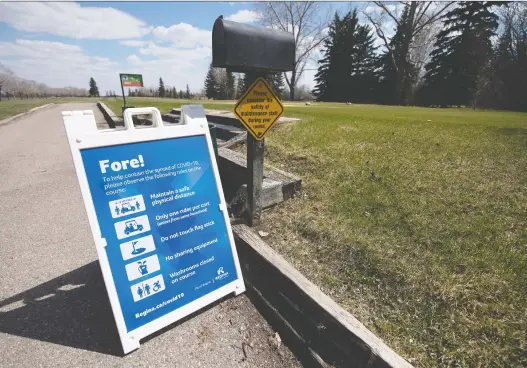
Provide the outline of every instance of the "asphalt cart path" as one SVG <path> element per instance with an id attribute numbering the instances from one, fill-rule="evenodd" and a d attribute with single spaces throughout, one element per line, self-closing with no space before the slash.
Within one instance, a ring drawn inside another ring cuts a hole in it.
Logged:
<path id="1" fill-rule="evenodd" d="M 61 116 L 61 110 L 93 110 L 101 128 L 104 124 L 95 104 L 66 104 L 53 106 L 0 127 L 0 351 L 2 367 L 137 367 L 280 367 L 299 366 L 290 352 L 283 345 L 277 349 L 272 330 L 244 295 L 228 298 L 142 342 L 140 349 L 124 357 L 104 286 L 74 169 Z"/>

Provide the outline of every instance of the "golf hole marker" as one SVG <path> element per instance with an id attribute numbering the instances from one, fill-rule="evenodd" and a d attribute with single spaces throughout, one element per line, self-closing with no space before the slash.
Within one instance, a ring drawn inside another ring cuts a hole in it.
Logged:
<path id="1" fill-rule="evenodd" d="M 155 108 L 130 108 L 125 110 L 125 130 L 98 130 L 92 111 L 62 112 L 63 119 L 84 204 L 95 244 L 106 288 L 125 355 L 138 348 L 141 339 L 165 327 L 231 293 L 237 295 L 245 291 L 243 280 L 206 118 L 202 105 L 187 105 L 182 107 L 181 124 L 169 126 L 163 124 L 159 110 Z M 151 114 L 154 125 L 150 128 L 135 129 L 131 116 Z"/>

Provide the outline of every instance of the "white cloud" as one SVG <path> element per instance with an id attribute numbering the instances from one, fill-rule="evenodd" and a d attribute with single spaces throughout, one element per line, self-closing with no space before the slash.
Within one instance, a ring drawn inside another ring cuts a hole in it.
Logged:
<path id="1" fill-rule="evenodd" d="M 155 38 L 162 41 L 169 41 L 173 43 L 175 47 L 190 48 L 204 46 L 211 47 L 212 41 L 212 33 L 213 32 L 197 28 L 187 23 L 178 23 L 167 28 L 163 26 L 156 27 L 152 32 Z"/>
<path id="2" fill-rule="evenodd" d="M 257 12 L 249 10 L 239 10 L 238 12 L 227 17 L 225 18 L 228 20 L 236 22 L 245 23 L 252 23 L 259 20 L 261 18 L 261 14 Z"/>
<path id="3" fill-rule="evenodd" d="M 102 56 L 89 56 L 77 45 L 46 41 L 19 39 L 13 42 L 0 42 L 0 62 L 12 70 L 19 77 L 44 83 L 52 87 L 60 87 L 71 86 L 83 88 L 88 88 L 89 77 L 94 77 L 102 93 L 108 89 L 118 90 L 118 83 L 119 63 Z"/>
<path id="4" fill-rule="evenodd" d="M 22 3 L 0 2 L 0 22 L 5 22 L 16 30 L 31 32 L 39 32 L 78 39 L 114 39 L 137 38 L 149 33 L 151 29 L 146 23 L 124 12 L 113 8 L 91 7 L 81 6 L 75 3 L 44 3 L 40 2 Z"/>
<path id="5" fill-rule="evenodd" d="M 150 42 L 138 40 L 123 40 L 125 41 L 120 41 L 119 43 L 124 46 L 135 47 L 141 47 L 146 45 Z"/>
<path id="6" fill-rule="evenodd" d="M 137 65 L 141 63 L 142 60 L 136 55 L 134 54 L 130 55 L 126 58 L 126 59 L 129 64 Z"/>
<path id="7" fill-rule="evenodd" d="M 6 42 L 0 41 L 0 57 L 4 56 L 17 57 L 25 57 L 37 59 L 45 59 L 53 56 L 54 52 L 65 55 L 75 55 L 83 53 L 81 49 L 78 45 L 65 44 L 60 42 L 43 41 L 33 40 L 18 39 L 14 42 Z"/>
<path id="8" fill-rule="evenodd" d="M 130 71 L 142 72 L 145 86 L 157 86 L 158 80 L 161 76 L 163 78 L 165 85 L 182 89 L 188 84 L 191 90 L 197 92 L 201 90 L 211 59 L 211 49 L 207 47 L 183 48 L 172 45 L 164 47 L 154 44 L 150 44 L 146 47 L 138 48 L 138 54 L 129 55 L 126 60 L 130 68 L 133 67 Z"/>
<path id="9" fill-rule="evenodd" d="M 180 63 L 186 62 L 186 61 L 190 62 L 211 56 L 211 49 L 207 47 L 185 48 L 179 48 L 175 46 L 164 47 L 152 43 L 147 46 L 139 49 L 139 52 L 144 55 L 150 55 L 160 57 L 176 57 L 182 59 Z"/>
<path id="10" fill-rule="evenodd" d="M 374 5 L 369 5 L 364 8 L 364 12 L 365 12 L 371 15 L 376 14 L 378 15 L 384 12 L 384 11 L 380 6 Z M 386 8 L 389 12 L 393 14 L 397 14 L 400 9 L 397 4 L 388 4 L 387 3 Z"/>
<path id="11" fill-rule="evenodd" d="M 52 87 L 72 86 L 86 88 L 90 77 L 96 78 L 101 94 L 108 90 L 120 91 L 118 76 L 119 72 L 142 73 L 147 87 L 156 87 L 160 76 L 167 86 L 173 86 L 180 90 L 189 85 L 191 90 L 196 92 L 201 90 L 208 67 L 211 60 L 210 33 L 191 26 L 166 27 L 163 32 L 158 32 L 158 36 L 167 39 L 161 45 L 153 41 L 124 40 L 120 43 L 136 49 L 122 62 L 111 61 L 106 55 L 88 55 L 79 45 L 57 42 L 21 39 L 8 42 L 0 41 L 0 62 L 14 71 L 19 77 L 44 83 Z M 183 40 L 173 33 L 178 29 L 184 29 L 188 38 Z"/>
<path id="12" fill-rule="evenodd" d="M 137 53 L 129 56 L 126 61 L 143 72 L 145 85 L 156 86 L 159 76 L 163 78 L 165 85 L 183 89 L 188 84 L 191 90 L 197 92 L 201 90 L 211 60 L 212 32 L 198 28 L 186 23 L 180 23 L 167 27 L 159 26 L 154 29 L 152 33 L 156 41 L 145 44 L 138 48 Z M 163 41 L 160 45 L 159 41 Z"/>

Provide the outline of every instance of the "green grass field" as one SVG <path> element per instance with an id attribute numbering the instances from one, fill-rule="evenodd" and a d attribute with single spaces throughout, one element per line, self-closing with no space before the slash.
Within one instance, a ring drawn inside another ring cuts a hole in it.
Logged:
<path id="1" fill-rule="evenodd" d="M 98 100 L 94 98 L 59 98 L 37 99 L 12 99 L 8 100 L 4 98 L 0 102 L 0 120 L 2 120 L 21 113 L 26 112 L 36 107 L 51 103 L 59 103 L 82 102 L 94 102 Z"/>
<path id="2" fill-rule="evenodd" d="M 3 99 L 0 103 L 0 120 L 2 120 L 10 117 L 27 111 L 33 108 L 47 104 L 52 102 L 50 98 L 49 100 L 43 99 L 37 99 L 15 100 L 5 100 Z"/>
<path id="3" fill-rule="evenodd" d="M 302 122 L 282 125 L 270 132 L 266 141 L 266 162 L 296 174 L 303 179 L 303 190 L 297 197 L 264 213 L 262 228 L 271 233 L 265 240 L 328 294 L 392 347 L 416 366 L 519 367 L 527 365 L 527 114 L 507 112 L 333 104 L 286 104 L 285 116 L 302 118 Z M 156 105 L 164 112 L 180 105 L 182 101 L 133 100 L 135 106 Z M 205 108 L 232 109 L 232 103 L 205 104 Z"/>
<path id="4" fill-rule="evenodd" d="M 208 109 L 212 109 L 231 110 L 235 103 L 235 101 L 211 101 L 211 104 L 207 101 L 187 100 L 152 98 L 135 98 L 126 98 L 128 106 L 141 107 L 149 107 L 153 106 L 158 108 L 161 113 L 167 113 L 173 108 L 177 108 L 184 104 L 201 104 Z M 122 115 L 121 111 L 123 104 L 122 98 L 101 98 L 104 102 L 115 114 L 120 116 Z"/>

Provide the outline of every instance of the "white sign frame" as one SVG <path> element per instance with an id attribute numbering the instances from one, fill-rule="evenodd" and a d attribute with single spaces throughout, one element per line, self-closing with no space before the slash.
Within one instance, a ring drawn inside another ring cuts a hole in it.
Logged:
<path id="1" fill-rule="evenodd" d="M 98 130 L 92 110 L 61 112 L 81 192 L 97 252 L 104 281 L 124 353 L 127 354 L 139 348 L 141 339 L 179 320 L 232 293 L 236 296 L 246 291 L 228 213 L 208 125 L 202 105 L 183 105 L 181 111 L 181 124 L 164 125 L 159 109 L 153 107 L 135 108 L 125 109 L 124 116 L 125 129 L 114 129 Z M 110 265 L 105 250 L 107 243 L 102 237 L 80 150 L 92 148 L 194 136 L 205 136 L 220 202 L 219 210 L 223 213 L 236 271 L 237 279 L 163 316 L 127 333 L 123 314 L 111 272 Z M 133 115 L 151 115 L 153 120 L 153 127 L 135 129 L 132 119 Z"/>

